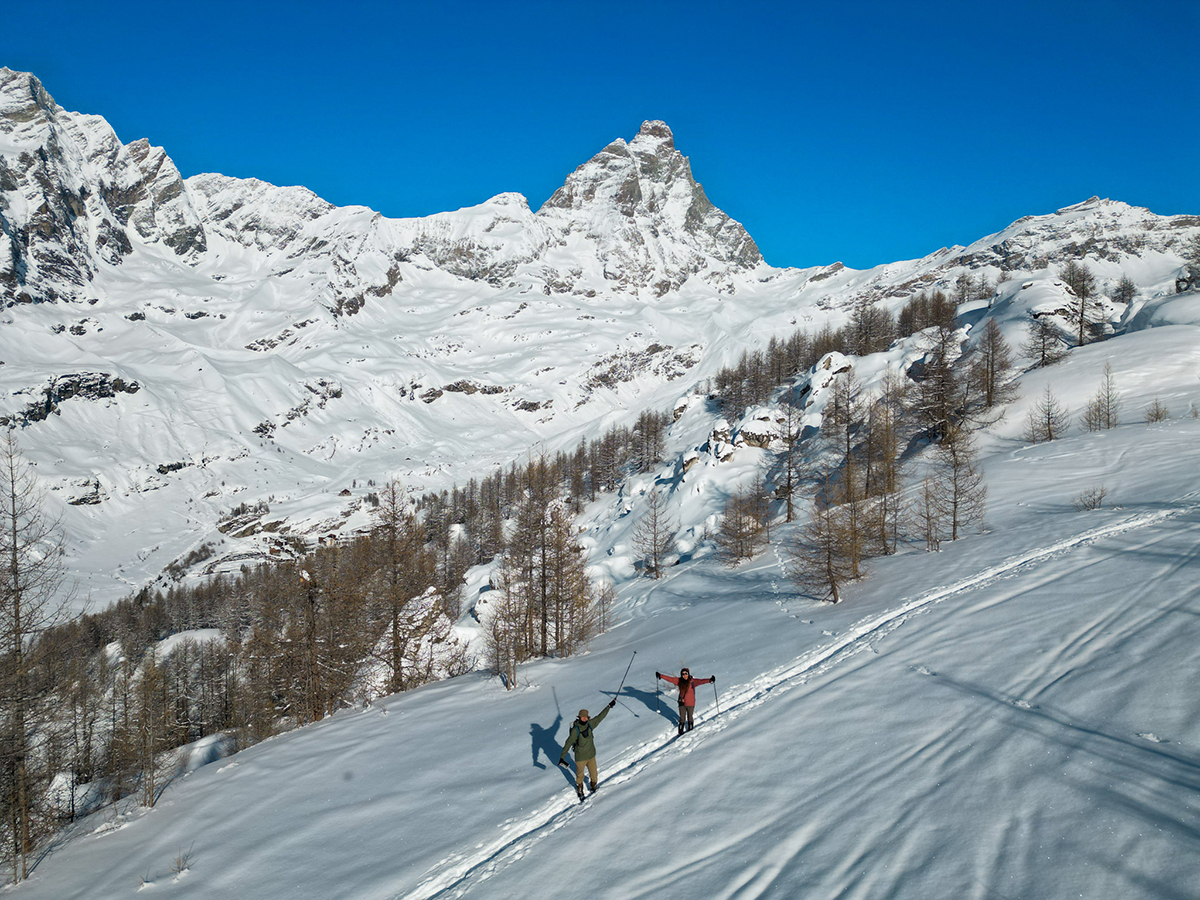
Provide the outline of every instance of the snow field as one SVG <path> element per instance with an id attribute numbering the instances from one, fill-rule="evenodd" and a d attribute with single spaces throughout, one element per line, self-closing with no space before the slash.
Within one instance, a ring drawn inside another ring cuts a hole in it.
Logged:
<path id="1" fill-rule="evenodd" d="M 1194 477 L 1200 424 L 1181 419 L 1167 429 L 1132 425 L 1031 448 L 999 445 L 988 459 L 993 530 L 930 555 L 918 552 L 873 562 L 873 575 L 836 608 L 795 597 L 770 553 L 732 572 L 701 558 L 676 567 L 671 578 L 622 584 L 623 621 L 581 657 L 530 664 L 513 693 L 480 675 L 436 684 L 277 738 L 179 780 L 153 811 L 137 812 L 94 835 L 89 822 L 37 869 L 19 893 L 33 897 L 126 897 L 149 869 L 157 895 L 185 897 L 492 897 L 560 894 L 585 874 L 610 897 L 1053 897 L 1150 898 L 1184 896 L 1200 874 L 1195 766 L 1200 706 L 1192 688 L 1200 647 L 1200 509 Z M 620 702 L 597 731 L 601 790 L 581 806 L 572 793 L 573 774 L 553 766 L 577 708 L 606 703 L 634 649 L 638 654 Z M 682 663 L 719 679 L 721 716 L 706 685 L 699 689 L 697 730 L 673 740 L 674 699 L 664 690 L 656 715 L 652 669 L 675 671 Z M 1051 489 L 1115 461 L 1109 477 L 1142 497 L 1119 508 L 1078 514 Z M 189 877 L 176 881 L 168 864 L 181 846 L 192 851 Z"/>

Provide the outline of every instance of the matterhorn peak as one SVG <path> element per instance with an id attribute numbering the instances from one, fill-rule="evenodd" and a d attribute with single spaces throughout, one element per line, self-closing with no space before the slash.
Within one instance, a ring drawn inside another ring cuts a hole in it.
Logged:
<path id="1" fill-rule="evenodd" d="M 658 295 L 677 289 L 690 277 L 704 272 L 704 280 L 718 279 L 721 289 L 732 289 L 727 277 L 734 271 L 752 269 L 763 261 L 758 249 L 743 227 L 713 206 L 693 176 L 688 159 L 676 149 L 672 130 L 661 120 L 644 121 L 633 141 L 615 140 L 573 172 L 536 215 L 561 231 L 604 236 L 599 252 L 611 284 L 634 290 L 652 286 Z"/>
<path id="2" fill-rule="evenodd" d="M 675 151 L 673 133 L 667 124 L 660 120 L 648 120 L 643 122 L 638 134 L 631 145 L 631 149 L 649 146 L 654 146 L 663 151 Z"/>

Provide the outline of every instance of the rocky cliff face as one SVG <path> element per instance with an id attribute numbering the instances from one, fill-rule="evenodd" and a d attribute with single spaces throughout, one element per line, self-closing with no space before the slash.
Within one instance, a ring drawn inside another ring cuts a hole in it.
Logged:
<path id="1" fill-rule="evenodd" d="M 103 118 L 62 111 L 34 76 L 4 68 L 0 70 L 0 224 L 7 247 L 0 248 L 0 287 L 7 302 L 38 302 L 95 297 L 89 289 L 98 262 L 117 266 L 131 252 L 130 229 L 146 244 L 160 243 L 182 261 L 194 264 L 206 249 L 204 226 L 191 203 L 181 175 L 163 151 L 142 140 L 123 146 Z"/>

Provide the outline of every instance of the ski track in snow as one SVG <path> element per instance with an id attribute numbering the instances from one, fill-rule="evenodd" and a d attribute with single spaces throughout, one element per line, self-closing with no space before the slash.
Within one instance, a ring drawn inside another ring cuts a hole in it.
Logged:
<path id="1" fill-rule="evenodd" d="M 602 783 L 606 794 L 634 778 L 648 766 L 688 753 L 709 734 L 724 730 L 727 720 L 734 719 L 867 649 L 913 616 L 945 600 L 1058 557 L 1105 538 L 1149 527 L 1200 507 L 1188 501 L 1200 496 L 1200 490 L 1183 496 L 1174 507 L 1150 512 L 1086 531 L 1042 548 L 1026 551 L 950 585 L 902 601 L 893 609 L 861 620 L 826 644 L 809 650 L 790 663 L 762 675 L 722 698 L 721 712 L 711 712 L 697 719 L 698 730 L 677 737 L 671 734 L 634 745 L 607 767 L 611 773 Z M 494 841 L 477 845 L 474 853 L 450 855 L 431 870 L 413 891 L 392 895 L 393 900 L 427 900 L 464 896 L 470 889 L 525 856 L 541 839 L 574 821 L 595 798 L 580 803 L 570 791 L 566 796 L 558 795 L 524 818 L 513 818 L 500 825 L 504 833 Z M 1150 741 L 1161 741 L 1156 735 L 1138 735 Z M 920 674 L 935 674 L 927 669 Z"/>

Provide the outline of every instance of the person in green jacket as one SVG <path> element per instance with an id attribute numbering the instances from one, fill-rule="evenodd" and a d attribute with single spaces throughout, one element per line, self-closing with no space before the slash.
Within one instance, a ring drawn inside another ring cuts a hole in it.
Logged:
<path id="1" fill-rule="evenodd" d="M 616 704 L 615 697 L 598 716 L 592 720 L 587 709 L 581 709 L 578 718 L 572 725 L 558 762 L 561 767 L 567 765 L 566 755 L 573 747 L 576 766 L 576 787 L 578 796 L 581 800 L 585 797 L 583 786 L 585 767 L 590 777 L 590 791 L 594 792 L 598 785 L 598 774 L 596 762 L 596 754 L 593 731 Z"/>

